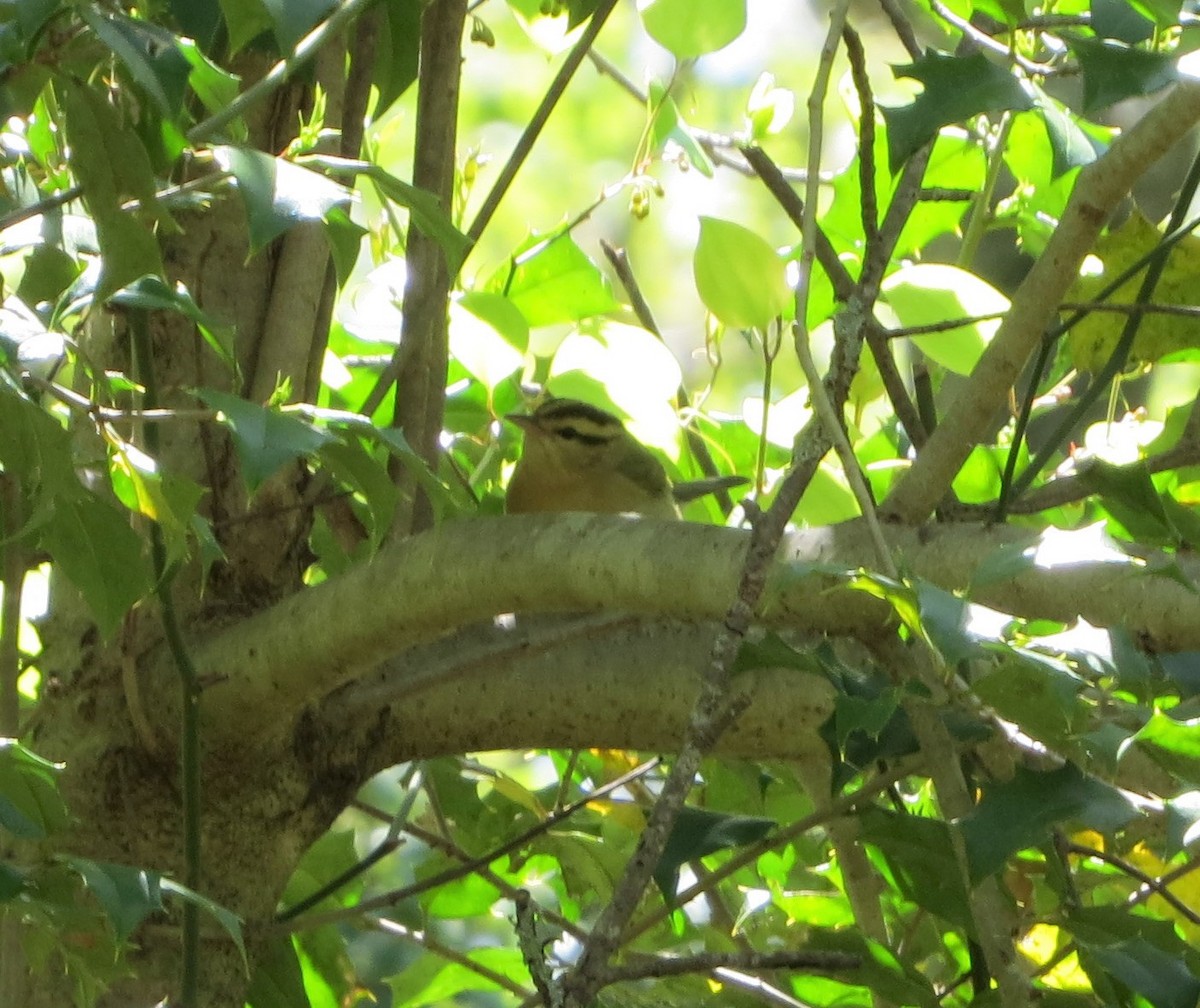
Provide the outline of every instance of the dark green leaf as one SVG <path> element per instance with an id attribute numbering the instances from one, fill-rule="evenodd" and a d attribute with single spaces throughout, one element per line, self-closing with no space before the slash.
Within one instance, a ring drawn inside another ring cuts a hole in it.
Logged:
<path id="1" fill-rule="evenodd" d="M 1066 922 L 1078 945 L 1081 963 L 1097 992 L 1116 984 L 1119 992 L 1134 991 L 1156 1008 L 1194 1008 L 1200 993 L 1200 957 L 1190 945 L 1179 937 L 1171 923 L 1114 907 L 1096 907 L 1072 910 Z M 1123 997 L 1123 1003 L 1133 1003 Z"/>
<path id="2" fill-rule="evenodd" d="M 61 767 L 42 758 L 12 739 L 0 739 L 0 826 L 20 840 L 41 840 L 64 829 L 68 823 L 68 813 L 59 793 L 57 780 Z"/>
<path id="3" fill-rule="evenodd" d="M 196 394 L 206 403 L 223 414 L 224 422 L 230 429 L 242 464 L 243 476 L 252 493 L 267 479 L 287 464 L 316 452 L 328 441 L 329 435 L 296 416 L 288 415 L 229 394 L 202 388 Z"/>
<path id="4" fill-rule="evenodd" d="M 1175 685 L 1184 700 L 1200 694 L 1200 651 L 1159 654 L 1157 660 L 1163 672 Z"/>
<path id="5" fill-rule="evenodd" d="M 882 109 L 888 129 L 889 164 L 895 172 L 913 153 L 932 140 L 943 126 L 964 121 L 986 112 L 1028 109 L 1034 104 L 1032 98 L 1006 69 L 995 65 L 979 52 L 966 56 L 952 56 L 930 50 L 914 63 L 892 68 L 895 76 L 914 78 L 924 84 L 924 91 L 909 106 Z"/>
<path id="6" fill-rule="evenodd" d="M 156 873 L 122 865 L 94 861 L 79 857 L 69 857 L 65 861 L 82 876 L 87 887 L 98 900 L 113 928 L 118 943 L 124 943 L 150 913 L 163 910 L 160 885 L 161 877 Z"/>
<path id="7" fill-rule="evenodd" d="M 982 799 L 976 809 L 963 823 L 972 882 L 976 883 L 1000 870 L 1010 856 L 1018 851 L 1046 843 L 1052 825 L 1068 820 L 1077 821 L 1108 834 L 1137 816 L 1136 810 L 1118 790 L 1084 774 L 1071 763 L 1057 770 L 1041 773 L 1019 767 L 1010 781 L 985 786 Z"/>
<path id="8" fill-rule="evenodd" d="M 1155 23 L 1137 10 L 1130 0 L 1090 0 L 1091 21 L 1090 26 L 1096 36 L 1102 39 L 1113 39 L 1133 45 L 1151 39 L 1155 33 Z"/>
<path id="9" fill-rule="evenodd" d="M 196 323 L 209 346 L 232 368 L 236 368 L 233 344 L 234 335 L 232 328 L 221 323 L 200 308 L 183 285 L 172 287 L 157 276 L 144 276 L 116 293 L 111 300 L 113 304 L 150 311 L 164 310 L 176 312 Z"/>
<path id="10" fill-rule="evenodd" d="M 878 848 L 905 898 L 961 928 L 971 931 L 973 924 L 967 892 L 958 871 L 947 824 L 943 821 L 918 816 L 871 809 L 860 817 L 860 839 Z"/>
<path id="11" fill-rule="evenodd" d="M 369 232 L 351 219 L 345 208 L 338 205 L 329 210 L 325 217 L 326 232 L 339 286 L 343 285 L 349 277 L 357 260 L 361 246 L 361 238 Z"/>
<path id="12" fill-rule="evenodd" d="M 247 211 L 252 252 L 257 253 L 268 243 L 301 222 L 323 220 L 333 208 L 349 204 L 351 197 L 349 190 L 326 177 L 290 162 L 250 148 L 227 146 L 214 149 L 217 161 L 237 179 L 238 189 Z"/>
<path id="13" fill-rule="evenodd" d="M 1071 672 L 1064 662 L 1031 651 L 1027 652 L 1012 648 L 1001 652 L 1001 660 L 994 668 L 972 684 L 975 693 L 1005 719 L 1019 725 L 1029 736 L 1054 747 L 1064 748 L 1073 743 L 1087 723 L 1089 709 L 1079 696 L 1085 683 Z"/>
<path id="14" fill-rule="evenodd" d="M 118 13 L 103 14 L 94 6 L 85 4 L 78 7 L 80 15 L 100 40 L 117 55 L 136 83 L 151 98 L 163 118 L 174 118 L 181 109 L 190 70 L 188 62 L 178 49 L 176 37 L 166 30 L 147 21 L 135 20 Z"/>
<path id="15" fill-rule="evenodd" d="M 377 41 L 373 79 L 378 95 L 372 118 L 378 120 L 407 89 L 416 78 L 417 72 L 422 4 L 419 0 L 385 0 L 381 5 L 385 15 L 385 23 Z"/>
<path id="16" fill-rule="evenodd" d="M 1146 464 L 1140 461 L 1123 465 L 1117 465 L 1093 458 L 1079 468 L 1079 474 L 1085 485 L 1100 495 L 1105 508 L 1129 533 L 1140 541 L 1163 545 L 1176 545 L 1178 537 L 1165 511 Z"/>
<path id="17" fill-rule="evenodd" d="M 1068 36 L 1067 44 L 1078 59 L 1083 75 L 1083 112 L 1093 113 L 1128 98 L 1153 94 L 1177 80 L 1178 73 L 1173 56 L 1167 53 L 1149 52 L 1114 43 Z"/>
<path id="18" fill-rule="evenodd" d="M 130 607 L 147 594 L 152 586 L 151 573 L 144 554 L 142 540 L 130 527 L 128 516 L 88 493 L 82 493 L 77 498 L 59 501 L 41 530 L 41 541 L 54 561 L 81 593 L 103 634 L 110 637 Z"/>
<path id="19" fill-rule="evenodd" d="M 972 574 L 971 585 L 972 592 L 984 587 L 1011 580 L 1035 568 L 1036 546 L 1019 543 L 1003 545 L 987 554 Z"/>
<path id="20" fill-rule="evenodd" d="M 64 78 L 61 89 L 71 168 L 84 190 L 84 200 L 93 217 L 103 258 L 100 279 L 94 296 L 100 301 L 144 275 L 164 275 L 160 251 L 155 235 L 136 216 L 122 209 L 122 204 L 132 197 L 143 201 L 143 205 L 153 205 L 154 183 L 149 157 L 141 141 L 99 92 Z"/>
<path id="21" fill-rule="evenodd" d="M 271 19 L 273 31 L 282 53 L 290 53 L 301 39 L 310 31 L 337 5 L 337 0 L 262 0 L 263 5 Z"/>
<path id="22" fill-rule="evenodd" d="M 1053 155 L 1051 177 L 1055 180 L 1075 167 L 1081 167 L 1094 161 L 1102 148 L 1081 129 L 1070 112 L 1063 105 L 1039 90 L 1036 112 L 1042 119 L 1050 142 Z"/>
<path id="23" fill-rule="evenodd" d="M 81 491 L 74 469 L 69 434 L 55 419 L 33 402 L 17 387 L 14 379 L 5 372 L 0 372 L 0 429 L 4 436 L 0 437 L 0 463 L 6 472 L 13 473 L 24 487 L 54 499 L 78 495 Z"/>
<path id="24" fill-rule="evenodd" d="M 966 600 L 925 581 L 918 581 L 916 585 L 922 625 L 935 646 L 947 663 L 952 664 L 978 656 L 981 650 L 977 639 L 966 630 L 968 612 Z"/>
<path id="25" fill-rule="evenodd" d="M 263 0 L 219 0 L 228 30 L 230 54 L 234 55 L 241 51 L 245 46 L 263 33 L 271 30 L 273 22 L 265 7 Z"/>
<path id="26" fill-rule="evenodd" d="M 776 825 L 773 820 L 757 817 L 731 815 L 685 806 L 676 821 L 654 873 L 654 879 L 667 902 L 673 905 L 681 865 L 715 852 L 752 843 L 762 838 Z"/>
<path id="27" fill-rule="evenodd" d="M 221 8 L 218 0 L 169 0 L 170 11 L 185 36 L 196 41 L 204 52 L 208 52 L 216 37 L 222 18 Z"/>
<path id="28" fill-rule="evenodd" d="M 16 869 L 0 861 L 0 902 L 8 902 L 26 890 L 26 876 Z"/>
<path id="29" fill-rule="evenodd" d="M 1119 685 L 1133 693 L 1141 699 L 1148 699 L 1152 674 L 1151 660 L 1136 645 L 1128 632 L 1123 627 L 1113 626 L 1108 631 L 1112 657 L 1112 663 L 1116 671 Z"/>
<path id="30" fill-rule="evenodd" d="M 195 892 L 169 878 L 160 878 L 160 888 L 162 892 L 196 906 L 217 922 L 233 941 L 241 956 L 243 967 L 247 966 L 246 953 L 240 917 L 214 901 Z"/>

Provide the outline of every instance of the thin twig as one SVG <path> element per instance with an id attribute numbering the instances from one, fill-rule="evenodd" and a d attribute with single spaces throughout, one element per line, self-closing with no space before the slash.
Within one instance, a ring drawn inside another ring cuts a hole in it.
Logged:
<path id="1" fill-rule="evenodd" d="M 555 76 L 488 194 L 466 233 L 472 245 L 477 243 L 541 133 L 550 115 L 565 91 L 567 86 L 604 25 L 616 4 L 616 0 L 601 0 L 592 14 L 587 26 Z"/>

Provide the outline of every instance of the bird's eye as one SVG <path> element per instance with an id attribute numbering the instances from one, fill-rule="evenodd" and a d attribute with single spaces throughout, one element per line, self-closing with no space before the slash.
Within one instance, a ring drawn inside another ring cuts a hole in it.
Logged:
<path id="1" fill-rule="evenodd" d="M 574 426 L 567 426 L 559 427 L 557 430 L 558 435 L 565 440 L 573 440 L 580 437 L 580 433 Z"/>

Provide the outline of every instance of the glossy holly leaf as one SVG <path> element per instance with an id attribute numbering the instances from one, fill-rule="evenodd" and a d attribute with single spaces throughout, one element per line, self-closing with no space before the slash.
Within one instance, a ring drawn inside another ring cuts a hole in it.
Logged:
<path id="1" fill-rule="evenodd" d="M 1079 696 L 1085 684 L 1061 660 L 1032 651 L 1025 652 L 1010 647 L 1001 653 L 999 662 L 986 674 L 972 683 L 975 694 L 1005 719 L 1017 725 L 1031 737 L 1060 750 L 1068 749 L 1086 728 L 1090 709 Z"/>
<path id="2" fill-rule="evenodd" d="M 1135 1003 L 1129 992 L 1139 995 L 1136 1004 L 1148 1003 L 1156 1008 L 1194 1008 L 1200 993 L 1200 958 L 1195 949 L 1179 936 L 1170 922 L 1114 907 L 1085 907 L 1072 910 L 1065 922 L 1079 949 L 1080 964 L 1091 979 L 1094 990 L 1108 1003 Z"/>
<path id="3" fill-rule="evenodd" d="M 1066 108 L 1047 96 L 1039 94 L 1037 111 L 1043 122 L 1050 142 L 1052 154 L 1052 178 L 1056 179 L 1072 169 L 1086 165 L 1094 161 L 1103 148 L 1099 143 L 1092 140 L 1079 126 Z"/>
<path id="4" fill-rule="evenodd" d="M 218 924 L 232 939 L 241 956 L 243 967 L 247 966 L 246 953 L 241 921 L 236 914 L 210 899 L 167 877 L 162 877 L 159 883 L 161 891 L 182 901 L 196 906 Z"/>
<path id="5" fill-rule="evenodd" d="M 706 308 L 723 324 L 732 328 L 766 330 L 773 320 L 785 313 L 792 299 L 792 292 L 787 282 L 784 261 L 766 241 L 753 232 L 731 221 L 702 216 L 700 220 L 700 234 L 693 260 L 693 269 L 698 293 Z"/>
<path id="6" fill-rule="evenodd" d="M 1064 39 L 1078 60 L 1083 76 L 1083 113 L 1093 113 L 1129 98 L 1150 95 L 1175 82 L 1179 77 L 1174 55 L 1164 52 L 1152 52 L 1112 42 L 1073 36 Z"/>
<path id="7" fill-rule="evenodd" d="M 349 189 L 320 174 L 286 160 L 246 147 L 225 146 L 214 148 L 214 155 L 219 165 L 234 175 L 247 213 L 252 253 L 257 253 L 268 243 L 301 222 L 322 220 L 333 208 L 348 205 L 353 197 Z"/>
<path id="8" fill-rule="evenodd" d="M 40 530 L 41 542 L 59 568 L 81 593 L 104 637 L 111 636 L 130 607 L 149 592 L 153 583 L 149 566 L 143 552 L 143 541 L 130 527 L 128 516 L 90 493 L 80 492 L 76 497 L 58 501 Z"/>
<path id="9" fill-rule="evenodd" d="M 172 33 L 148 21 L 129 18 L 119 13 L 102 13 L 98 7 L 82 4 L 78 9 L 80 16 L 100 41 L 116 55 L 138 86 L 148 95 L 164 118 L 174 119 L 181 110 L 190 71 L 190 64 L 176 45 L 177 39 Z"/>
<path id="10" fill-rule="evenodd" d="M 187 83 L 206 110 L 211 114 L 223 109 L 233 102 L 240 90 L 240 77 L 211 61 L 191 38 L 180 38 L 176 40 L 179 52 L 191 67 Z M 231 139 L 244 142 L 247 134 L 244 120 L 239 117 L 224 128 Z"/>
<path id="11" fill-rule="evenodd" d="M 1149 40 L 1155 35 L 1155 22 L 1137 9 L 1137 5 L 1129 0 L 1090 0 L 1090 27 L 1099 39 L 1112 39 L 1132 45 Z"/>
<path id="12" fill-rule="evenodd" d="M 970 119 L 979 114 L 1032 108 L 1033 98 L 1006 69 L 992 63 L 980 52 L 965 56 L 952 56 L 929 49 L 924 56 L 910 64 L 892 67 L 896 77 L 917 79 L 924 87 L 923 92 L 909 105 L 897 108 L 881 108 L 888 130 L 889 161 L 892 172 L 897 171 L 910 156 L 934 138 L 942 127 Z"/>
<path id="13" fill-rule="evenodd" d="M 678 59 L 690 59 L 721 49 L 739 37 L 746 28 L 746 0 L 643 0 L 639 7 L 642 20 L 648 34 L 667 49 Z"/>
<path id="14" fill-rule="evenodd" d="M 151 871 L 78 857 L 68 857 L 65 862 L 81 875 L 88 890 L 95 896 L 112 926 L 118 943 L 123 943 L 151 913 L 163 910 L 161 895 L 161 876 Z"/>
<path id="15" fill-rule="evenodd" d="M 502 265 L 487 282 L 486 290 L 503 294 L 518 308 L 531 328 L 565 322 L 572 322 L 613 311 L 619 307 L 607 279 L 592 260 L 582 251 L 569 234 L 540 235 L 533 233 L 514 250 L 509 264 Z"/>
<path id="16" fill-rule="evenodd" d="M 0 739 L 0 827 L 20 840 L 42 840 L 67 827 L 69 816 L 58 789 L 58 776 L 63 768 L 40 757 L 13 739 Z"/>
<path id="17" fill-rule="evenodd" d="M 983 796 L 975 810 L 962 824 L 973 885 L 1001 870 L 1009 857 L 1019 851 L 1046 843 L 1052 826 L 1069 819 L 1105 833 L 1110 833 L 1135 818 L 1138 811 L 1117 789 L 1085 774 L 1071 763 L 1056 770 L 1041 773 L 1019 767 L 1011 780 L 984 785 Z"/>
<path id="18" fill-rule="evenodd" d="M 252 493 L 268 478 L 289 463 L 314 453 L 324 445 L 330 436 L 300 418 L 216 390 L 200 389 L 196 394 L 211 407 L 220 411 L 220 419 L 231 431 L 242 465 L 243 478 Z"/>
<path id="19" fill-rule="evenodd" d="M 953 867 L 956 861 L 947 824 L 940 820 L 870 808 L 859 818 L 860 840 L 877 848 L 883 856 L 902 894 L 917 905 L 970 932 L 974 927 L 967 893 L 961 876 Z"/>
<path id="20" fill-rule="evenodd" d="M 208 344 L 231 369 L 236 369 L 233 343 L 234 337 L 233 328 L 222 323 L 201 309 L 184 285 L 177 283 L 173 288 L 158 276 L 146 276 L 138 279 L 113 295 L 111 302 L 122 307 L 142 309 L 148 311 L 174 311 L 194 322 Z"/>
<path id="21" fill-rule="evenodd" d="M 154 181 L 149 156 L 141 141 L 100 92 L 68 79 L 60 79 L 71 170 L 83 188 L 83 199 L 91 212 L 102 254 L 101 274 L 94 297 L 100 301 L 144 275 L 164 276 L 160 250 L 153 232 L 137 216 L 121 208 L 128 199 L 140 199 L 145 207 L 154 205 Z"/>
<path id="22" fill-rule="evenodd" d="M 654 873 L 654 879 L 668 904 L 673 905 L 678 883 L 680 867 L 685 863 L 719 851 L 746 845 L 762 839 L 776 824 L 773 820 L 759 817 L 732 815 L 686 806 L 680 812 Z"/>

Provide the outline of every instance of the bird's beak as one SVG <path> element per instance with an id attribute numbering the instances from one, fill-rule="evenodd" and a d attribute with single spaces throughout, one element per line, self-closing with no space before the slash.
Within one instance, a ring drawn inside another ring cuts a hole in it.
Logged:
<path id="1" fill-rule="evenodd" d="M 511 413 L 505 415 L 504 419 L 513 423 L 525 430 L 531 429 L 534 425 L 534 419 L 531 415 L 525 414 Z"/>

